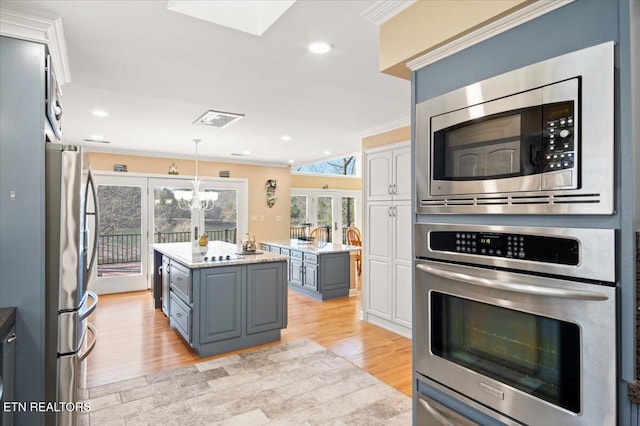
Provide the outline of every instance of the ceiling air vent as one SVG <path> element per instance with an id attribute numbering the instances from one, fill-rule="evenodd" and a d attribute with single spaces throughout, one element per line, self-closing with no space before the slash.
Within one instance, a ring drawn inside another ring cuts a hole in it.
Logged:
<path id="1" fill-rule="evenodd" d="M 241 120 L 244 116 L 244 114 L 233 113 L 210 110 L 206 112 L 193 122 L 193 124 L 210 126 L 218 128 L 224 128 L 236 121 Z"/>

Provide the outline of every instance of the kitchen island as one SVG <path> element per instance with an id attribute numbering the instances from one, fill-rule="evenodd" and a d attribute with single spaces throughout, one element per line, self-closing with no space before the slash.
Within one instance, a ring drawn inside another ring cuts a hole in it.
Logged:
<path id="1" fill-rule="evenodd" d="M 155 271 L 154 290 L 157 307 L 161 307 L 171 324 L 199 356 L 203 357 L 279 340 L 282 329 L 287 327 L 287 257 L 276 253 L 257 251 L 253 255 L 238 254 L 238 246 L 220 241 L 214 241 L 194 252 L 190 243 L 173 243 L 153 244 Z"/>
<path id="2" fill-rule="evenodd" d="M 261 242 L 260 246 L 262 250 L 284 255 L 290 258 L 288 269 L 289 288 L 298 292 L 320 300 L 336 298 L 349 296 L 350 280 L 350 252 L 360 250 L 360 247 L 334 243 L 313 242 L 290 239 L 291 240 L 267 241 Z"/>

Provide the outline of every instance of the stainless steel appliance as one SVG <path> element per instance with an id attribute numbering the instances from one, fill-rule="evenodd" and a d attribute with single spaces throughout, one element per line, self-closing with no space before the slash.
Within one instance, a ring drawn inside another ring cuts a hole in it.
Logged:
<path id="1" fill-rule="evenodd" d="M 94 220 L 97 230 L 97 199 L 90 171 L 85 185 L 83 184 L 82 167 L 82 156 L 80 147 L 64 145 L 57 143 L 46 143 L 46 186 L 46 228 L 45 343 L 45 398 L 47 402 L 60 403 L 76 403 L 78 396 L 80 365 L 93 348 L 97 337 L 95 329 L 86 319 L 95 310 L 98 300 L 97 294 L 87 289 L 95 258 L 97 241 L 95 236 L 89 248 L 88 220 Z M 71 410 L 47 411 L 47 425 L 75 425 L 75 412 Z M 94 336 L 89 342 L 88 331 Z"/>
<path id="2" fill-rule="evenodd" d="M 418 213 L 609 214 L 613 213 L 614 95 L 614 42 L 608 42 L 502 74 L 421 103 L 416 106 L 416 184 Z"/>
<path id="3" fill-rule="evenodd" d="M 612 229 L 550 228 L 437 224 L 415 224 L 415 364 L 418 380 L 471 407 L 482 413 L 507 424 L 582 425 L 616 425 L 616 326 L 615 235 Z M 418 395 L 418 417 L 439 409 Z"/>

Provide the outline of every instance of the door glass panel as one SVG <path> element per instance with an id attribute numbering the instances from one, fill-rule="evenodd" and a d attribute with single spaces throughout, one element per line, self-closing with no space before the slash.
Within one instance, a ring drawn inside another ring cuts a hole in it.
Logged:
<path id="1" fill-rule="evenodd" d="M 141 273 L 142 233 L 142 211 L 141 207 L 142 189 L 137 186 L 98 185 L 97 190 L 98 201 L 100 208 L 100 217 L 98 235 L 97 271 L 98 277 L 130 275 L 137 275 Z"/>
<path id="2" fill-rule="evenodd" d="M 308 197 L 305 195 L 291 195 L 291 209 L 290 218 L 291 222 L 290 229 L 290 238 L 294 238 L 307 237 L 309 232 L 308 217 L 309 217 L 308 210 Z"/>
<path id="3" fill-rule="evenodd" d="M 204 191 L 214 191 L 218 193 L 218 199 L 214 202 L 214 208 L 205 212 L 205 231 L 210 241 L 221 241 L 237 243 L 237 218 L 238 214 L 237 209 L 237 190 L 229 189 L 210 189 L 208 188 Z"/>
<path id="4" fill-rule="evenodd" d="M 179 207 L 174 195 L 173 191 L 178 188 L 163 187 L 154 187 L 154 235 L 153 239 L 154 243 L 183 242 L 188 242 L 190 237 L 190 225 L 191 221 L 190 210 L 185 210 Z"/>
<path id="5" fill-rule="evenodd" d="M 326 227 L 328 234 L 328 241 L 331 242 L 332 241 L 333 217 L 333 196 L 317 196 L 317 227 Z"/>
<path id="6" fill-rule="evenodd" d="M 448 360 L 576 413 L 580 413 L 581 365 L 580 329 L 576 324 L 439 293 L 431 292 L 431 349 L 434 354 Z"/>
<path id="7" fill-rule="evenodd" d="M 181 242 L 188 242 L 190 237 L 191 212 L 187 209 L 181 208 L 175 198 L 173 191 L 183 188 L 161 186 L 154 188 L 154 243 Z M 237 239 L 237 190 L 208 188 L 204 190 L 218 192 L 218 198 L 214 203 L 214 208 L 205 212 L 205 231 L 210 241 L 218 240 L 235 243 Z"/>
<path id="8" fill-rule="evenodd" d="M 341 199 L 341 209 L 342 231 L 341 235 L 343 244 L 347 244 L 346 239 L 346 230 L 351 226 L 355 226 L 355 221 L 356 213 L 355 209 L 356 202 L 355 197 L 351 196 L 342 196 Z"/>

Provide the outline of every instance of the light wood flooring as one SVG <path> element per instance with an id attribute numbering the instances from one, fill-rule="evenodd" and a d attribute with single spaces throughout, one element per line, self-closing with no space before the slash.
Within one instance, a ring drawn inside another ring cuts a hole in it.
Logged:
<path id="1" fill-rule="evenodd" d="M 160 311 L 153 308 L 153 298 L 149 291 L 100 296 L 98 307 L 89 320 L 98 329 L 98 340 L 92 353 L 88 356 L 86 366 L 85 387 L 92 387 L 191 364 L 227 355 L 199 358 L 174 330 L 169 327 L 169 321 Z M 322 302 L 289 291 L 288 328 L 282 331 L 282 341 L 260 346 L 261 347 L 306 338 L 312 340 L 354 364 L 410 397 L 412 392 L 411 340 L 366 322 L 360 320 L 361 296 L 330 300 Z M 234 353 L 258 348 L 254 347 Z"/>

